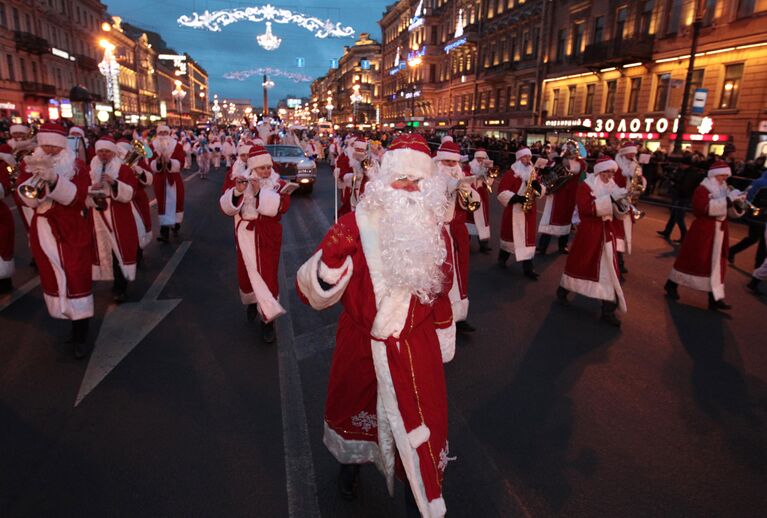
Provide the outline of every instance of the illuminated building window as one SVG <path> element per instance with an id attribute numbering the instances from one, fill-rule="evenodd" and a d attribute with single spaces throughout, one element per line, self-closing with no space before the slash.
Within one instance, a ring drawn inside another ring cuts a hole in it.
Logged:
<path id="1" fill-rule="evenodd" d="M 558 116 L 559 106 L 560 91 L 559 89 L 555 89 L 553 90 L 552 101 L 551 116 Z"/>
<path id="2" fill-rule="evenodd" d="M 568 98 L 567 111 L 567 115 L 570 116 L 574 114 L 574 110 L 576 93 L 576 86 L 571 84 L 568 88 Z"/>
<path id="3" fill-rule="evenodd" d="M 654 6 L 655 8 L 655 0 L 645 0 L 642 5 L 642 10 L 639 15 L 639 25 L 638 29 L 639 35 L 646 35 L 655 33 L 652 21 Z"/>
<path id="4" fill-rule="evenodd" d="M 641 78 L 632 78 L 630 81 L 630 90 L 628 108 L 628 113 L 634 113 L 638 112 L 638 101 L 641 88 Z"/>
<path id="5" fill-rule="evenodd" d="M 606 88 L 605 113 L 613 113 L 615 110 L 615 101 L 617 90 L 617 83 L 616 79 L 611 81 L 607 81 Z"/>
<path id="6" fill-rule="evenodd" d="M 743 74 L 744 64 L 734 64 L 732 65 L 727 65 L 725 71 L 725 75 L 722 93 L 719 108 L 724 109 L 729 109 L 736 108 L 740 83 Z"/>
<path id="7" fill-rule="evenodd" d="M 657 75 L 657 83 L 655 95 L 654 111 L 665 111 L 667 103 L 671 77 L 669 73 L 666 73 Z"/>

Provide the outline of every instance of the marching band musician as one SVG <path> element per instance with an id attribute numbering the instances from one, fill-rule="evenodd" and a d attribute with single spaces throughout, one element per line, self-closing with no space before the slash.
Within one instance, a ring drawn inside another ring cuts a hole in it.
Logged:
<path id="1" fill-rule="evenodd" d="M 15 241 L 15 226 L 11 211 L 5 203 L 4 198 L 11 193 L 14 182 L 10 171 L 17 165 L 11 146 L 3 143 L 0 147 L 0 294 L 10 293 L 13 289 L 12 279 L 15 269 L 14 257 Z"/>
<path id="2" fill-rule="evenodd" d="M 482 148 L 479 148 L 475 151 L 473 160 L 469 162 L 470 174 L 476 176 L 475 188 L 480 198 L 481 205 L 479 210 L 472 212 L 468 214 L 467 223 L 468 229 L 470 236 L 477 236 L 480 248 L 480 252 L 488 254 L 492 249 L 489 245 L 490 231 L 489 194 L 491 190 L 494 178 L 489 177 L 488 172 L 493 165 L 493 161 L 490 160 L 486 150 Z"/>
<path id="3" fill-rule="evenodd" d="M 222 194 L 227 190 L 234 186 L 238 178 L 243 178 L 248 176 L 248 156 L 252 145 L 242 143 L 237 149 L 237 158 L 227 172 L 225 176 L 224 183 L 222 187 Z"/>
<path id="4" fill-rule="evenodd" d="M 450 201 L 445 219 L 447 233 L 449 238 L 448 247 L 448 262 L 454 265 L 452 287 L 449 294 L 453 312 L 453 318 L 458 331 L 468 333 L 476 330 L 466 319 L 469 305 L 468 294 L 470 238 L 466 223 L 467 216 L 473 212 L 468 209 L 467 202 L 481 203 L 479 195 L 468 183 L 459 181 L 469 175 L 459 166 L 460 154 L 460 147 L 452 141 L 443 141 L 436 153 L 437 173 L 448 179 L 448 185 Z M 459 191 L 466 193 L 459 196 Z"/>
<path id="5" fill-rule="evenodd" d="M 168 243 L 171 228 L 176 236 L 179 232 L 184 213 L 184 184 L 181 174 L 181 165 L 185 158 L 183 148 L 170 134 L 170 128 L 165 125 L 157 125 L 157 135 L 152 142 L 152 157 L 150 161 L 151 170 L 156 176 L 153 184 L 156 196 L 160 229 L 160 235 L 157 240 L 164 243 Z"/>
<path id="6" fill-rule="evenodd" d="M 24 185 L 35 194 L 20 197 L 24 203 L 35 211 L 30 227 L 31 250 L 38 267 L 45 300 L 49 314 L 54 318 L 72 320 L 72 342 L 76 359 L 86 357 L 86 344 L 89 320 L 94 312 L 91 275 L 92 233 L 88 220 L 83 216 L 90 180 L 87 165 L 77 158 L 68 147 L 66 130 L 61 125 L 54 123 L 42 124 L 37 137 L 39 145 L 21 166 L 18 189 L 22 190 Z"/>
<path id="7" fill-rule="evenodd" d="M 580 223 L 567 259 L 564 272 L 557 291 L 557 299 L 566 306 L 568 303 L 567 297 L 570 291 L 602 301 L 601 320 L 619 328 L 621 322 L 615 315 L 616 308 L 625 313 L 626 305 L 619 279 L 619 274 L 616 255 L 616 239 L 612 222 L 615 212 L 614 202 L 626 196 L 627 191 L 614 183 L 613 177 L 618 168 L 617 163 L 607 156 L 602 156 L 595 165 L 594 173 L 580 184 L 573 182 L 577 187 L 577 202 Z"/>
<path id="8" fill-rule="evenodd" d="M 365 186 L 368 180 L 367 172 L 363 166 L 363 162 L 368 158 L 368 144 L 365 138 L 359 137 L 354 139 L 347 155 L 348 161 L 348 166 L 344 169 L 340 170 L 339 180 L 343 187 L 341 202 L 338 212 L 339 218 L 346 213 L 354 211 L 359 200 L 365 189 Z"/>
<path id="9" fill-rule="evenodd" d="M 150 244 L 152 237 L 152 223 L 149 198 L 145 189 L 153 184 L 154 176 L 148 163 L 144 157 L 140 157 L 131 167 L 136 177 L 137 181 L 132 202 L 134 219 L 136 223 L 139 247 L 137 253 L 137 266 L 140 266 L 143 256 L 143 250 Z M 124 163 L 132 149 L 132 143 L 126 139 L 121 139 L 116 143 L 118 156 Z"/>
<path id="10" fill-rule="evenodd" d="M 344 216 L 331 228 L 313 256 L 297 271 L 296 283 L 300 298 L 319 311 L 340 303 L 344 306 L 339 322 L 325 406 L 324 443 L 342 467 L 337 480 L 341 498 L 353 500 L 360 464 L 375 463 L 386 477 L 389 492 L 393 495 L 395 471 L 405 481 L 408 517 L 418 513 L 429 518 L 443 517 L 447 511 L 442 493 L 445 468 L 450 460 L 447 439 L 447 399 L 443 363 L 453 359 L 455 344 L 455 334 L 447 292 L 450 283 L 444 239 L 443 224 L 446 202 L 443 179 L 435 177 L 435 167 L 427 141 L 418 134 L 405 134 L 396 138 L 384 155 L 380 170 L 372 179 L 356 211 Z"/>
<path id="11" fill-rule="evenodd" d="M 117 147 L 113 137 L 102 136 L 95 143 L 95 155 L 90 164 L 91 189 L 86 204 L 91 210 L 91 219 L 94 231 L 93 281 L 113 281 L 112 293 L 115 302 L 121 302 L 125 300 L 128 282 L 135 280 L 137 255 L 139 247 L 138 235 L 132 202 L 138 183 L 135 173 L 117 157 Z"/>
<path id="12" fill-rule="evenodd" d="M 558 178 L 562 185 L 555 192 L 547 194 L 544 210 L 538 229 L 540 235 L 537 252 L 545 256 L 552 236 L 556 236 L 558 240 L 558 251 L 562 254 L 568 254 L 568 244 L 578 188 L 578 178 L 581 172 L 586 170 L 586 164 L 583 159 L 575 155 L 574 151 L 566 144 L 560 159 L 556 157 L 555 161 L 561 161 L 561 173 L 567 176 Z"/>
<path id="13" fill-rule="evenodd" d="M 708 307 L 712 310 L 727 310 L 732 308 L 724 301 L 725 293 L 724 282 L 729 244 L 727 216 L 739 217 L 743 215 L 734 202 L 746 195 L 736 190 L 730 191 L 725 181 L 732 173 L 726 162 L 718 160 L 710 166 L 707 176 L 693 193 L 692 206 L 695 219 L 686 235 L 665 286 L 666 295 L 673 300 L 679 300 L 678 287 L 680 285 L 708 293 Z"/>
<path id="14" fill-rule="evenodd" d="M 502 268 L 513 253 L 516 261 L 522 263 L 524 275 L 533 280 L 538 280 L 538 274 L 534 271 L 533 260 L 535 253 L 536 223 L 536 198 L 545 194 L 545 190 L 537 179 L 537 173 L 532 163 L 532 154 L 529 148 L 523 147 L 516 152 L 516 160 L 509 171 L 503 176 L 498 189 L 498 200 L 505 207 L 502 220 L 498 261 Z M 531 205 L 528 211 L 523 210 L 527 198 L 526 193 L 530 196 Z M 531 190 L 528 194 L 528 186 Z"/>
<path id="15" fill-rule="evenodd" d="M 628 141 L 622 144 L 614 160 L 618 165 L 619 169 L 614 178 L 614 181 L 618 187 L 626 188 L 629 192 L 629 195 L 633 195 L 631 187 L 632 179 L 637 175 L 642 192 L 646 185 L 646 179 L 643 177 L 642 170 L 636 159 L 638 148 L 635 143 Z M 625 214 L 621 214 L 615 221 L 618 252 L 618 263 L 621 274 L 628 273 L 624 260 L 624 254 L 631 254 L 632 248 L 632 244 L 633 228 L 635 221 L 630 212 Z"/>
<path id="16" fill-rule="evenodd" d="M 33 152 L 37 145 L 36 139 L 31 136 L 31 130 L 28 126 L 20 124 L 15 124 L 10 126 L 10 132 L 11 138 L 7 142 L 12 149 L 16 163 L 21 163 L 24 156 Z M 34 212 L 34 210 L 25 204 L 18 194 L 14 194 L 14 200 L 22 217 L 22 222 L 26 231 L 28 232 Z"/>
<path id="17" fill-rule="evenodd" d="M 287 185 L 273 170 L 272 158 L 263 146 L 252 146 L 248 155 L 246 171 L 238 170 L 237 174 L 220 198 L 221 209 L 228 216 L 233 216 L 235 223 L 235 238 L 238 257 L 238 280 L 241 300 L 247 307 L 248 320 L 253 320 L 259 315 L 262 323 L 262 338 L 265 343 L 273 343 L 275 339 L 274 320 L 286 312 L 279 302 L 278 270 L 282 239 L 281 216 L 289 209 L 290 195 L 282 190 Z"/>

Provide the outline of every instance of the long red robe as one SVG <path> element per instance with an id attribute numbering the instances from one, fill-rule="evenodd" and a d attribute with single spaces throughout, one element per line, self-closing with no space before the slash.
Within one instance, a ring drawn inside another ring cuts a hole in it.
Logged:
<path id="1" fill-rule="evenodd" d="M 13 274 L 15 269 L 14 262 L 15 234 L 15 227 L 12 213 L 4 201 L 5 196 L 10 193 L 11 187 L 11 179 L 7 170 L 8 164 L 4 161 L 0 159 L 0 279 L 10 278 Z"/>
<path id="2" fill-rule="evenodd" d="M 543 213 L 538 228 L 539 233 L 555 236 L 569 235 L 571 227 L 572 219 L 576 204 L 576 200 L 579 183 L 576 176 L 572 176 L 564 186 L 554 193 L 547 196 Z M 570 162 L 571 171 L 575 174 L 586 171 L 586 163 L 581 159 L 571 159 Z"/>
<path id="3" fill-rule="evenodd" d="M 151 170 L 155 176 L 153 184 L 158 210 L 158 214 L 161 226 L 170 226 L 183 221 L 185 194 L 184 183 L 181 174 L 181 168 L 185 158 L 183 146 L 178 141 L 169 157 L 170 165 L 166 170 L 158 170 L 158 154 L 152 144 L 152 157 L 150 161 Z M 175 200 L 174 206 L 166 206 L 168 200 Z"/>
<path id="4" fill-rule="evenodd" d="M 137 176 L 137 184 L 134 190 L 133 207 L 134 218 L 137 226 L 140 248 L 144 249 L 151 242 L 152 232 L 152 224 L 149 198 L 146 192 L 146 188 L 153 185 L 154 180 L 154 176 L 148 163 L 145 159 L 140 159 L 133 167 L 134 172 L 144 174 L 144 180 Z"/>
<path id="5" fill-rule="evenodd" d="M 503 175 L 498 188 L 498 200 L 505 208 L 503 214 L 501 227 L 500 244 L 501 249 L 514 255 L 517 262 L 532 259 L 535 253 L 537 206 L 537 200 L 533 199 L 531 210 L 527 213 L 523 212 L 521 203 L 510 204 L 511 197 L 515 194 L 525 196 L 527 178 L 518 175 L 517 170 L 522 164 L 516 162 L 513 167 Z"/>
<path id="6" fill-rule="evenodd" d="M 466 174 L 476 174 L 478 177 L 474 185 L 474 189 L 478 195 L 481 204 L 479 210 L 467 214 L 467 223 L 469 234 L 478 236 L 479 240 L 486 240 L 490 238 L 490 215 L 489 206 L 490 190 L 489 188 L 495 180 L 486 176 L 486 168 L 477 164 L 475 160 L 463 167 Z M 481 166 L 484 170 L 485 174 L 480 175 L 478 170 Z"/>
<path id="7" fill-rule="evenodd" d="M 79 320 L 93 316 L 92 279 L 91 275 L 92 237 L 90 222 L 83 214 L 90 181 L 88 166 L 79 159 L 74 159 L 71 179 L 59 177 L 54 189 L 46 189 L 46 194 L 41 200 L 22 198 L 23 202 L 35 211 L 30 228 L 30 238 L 31 250 L 40 274 L 40 279 L 48 311 L 53 318 Z M 31 179 L 24 162 L 21 167 L 19 186 Z"/>
<path id="8" fill-rule="evenodd" d="M 702 291 L 711 292 L 716 300 L 724 299 L 724 284 L 729 246 L 727 217 L 728 213 L 726 189 L 718 186 L 713 178 L 705 178 L 693 193 L 692 206 L 695 218 L 682 244 L 679 254 L 674 263 L 669 279 L 681 285 Z"/>
<path id="9" fill-rule="evenodd" d="M 381 275 L 382 262 L 376 215 L 358 210 L 341 218 L 328 232 L 318 250 L 298 271 L 296 282 L 300 298 L 316 309 L 324 309 L 340 301 L 344 309 L 339 322 L 326 402 L 324 443 L 340 463 L 376 463 L 386 476 L 392 492 L 396 449 L 422 515 L 441 516 L 446 512 L 441 485 L 448 458 L 446 389 L 442 363 L 451 359 L 454 352 L 455 330 L 452 320 L 449 299 L 443 294 L 432 304 L 426 305 L 406 292 L 388 293 Z M 326 264 L 322 259 L 323 250 L 338 250 L 344 257 L 339 264 Z M 321 286 L 318 276 L 327 284 Z"/>

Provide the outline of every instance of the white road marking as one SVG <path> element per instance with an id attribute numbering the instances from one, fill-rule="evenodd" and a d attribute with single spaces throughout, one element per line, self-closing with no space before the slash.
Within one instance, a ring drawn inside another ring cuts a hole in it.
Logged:
<path id="1" fill-rule="evenodd" d="M 11 293 L 0 298 L 0 312 L 1 312 L 18 300 L 37 287 L 40 283 L 39 276 L 36 276 L 22 286 Z"/>
<path id="2" fill-rule="evenodd" d="M 180 303 L 182 299 L 157 300 L 160 294 L 178 266 L 191 245 L 191 241 L 185 241 L 179 247 L 152 284 L 140 302 L 110 306 L 103 321 L 74 405 L 76 407 L 150 332 Z"/>

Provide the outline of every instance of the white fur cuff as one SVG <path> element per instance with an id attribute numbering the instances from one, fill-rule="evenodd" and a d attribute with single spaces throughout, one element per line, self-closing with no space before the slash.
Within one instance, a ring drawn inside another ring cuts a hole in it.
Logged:
<path id="1" fill-rule="evenodd" d="M 341 298 L 351 278 L 353 271 L 353 264 L 349 256 L 343 268 L 348 268 L 346 272 L 331 289 L 326 290 L 320 285 L 318 277 L 319 269 L 319 265 L 321 261 L 322 251 L 318 250 L 315 254 L 300 267 L 296 276 L 296 281 L 300 291 L 308 301 L 312 308 L 319 310 L 325 309 L 337 303 Z"/>
<path id="2" fill-rule="evenodd" d="M 281 199 L 279 193 L 272 191 L 266 191 L 262 189 L 259 194 L 258 213 L 262 215 L 271 217 L 276 216 L 279 210 Z"/>
<path id="3" fill-rule="evenodd" d="M 351 267 L 352 261 L 351 255 L 347 257 L 341 267 L 333 268 L 328 267 L 324 262 L 320 261 L 318 274 L 321 280 L 331 285 L 336 285 L 344 273 Z"/>
<path id="4" fill-rule="evenodd" d="M 74 201 L 77 191 L 75 184 L 69 180 L 61 177 L 59 177 L 57 181 L 54 189 L 48 192 L 48 197 L 61 204 L 66 206 L 70 204 Z"/>
<path id="5" fill-rule="evenodd" d="M 708 211 L 709 215 L 713 217 L 727 217 L 727 198 L 713 199 L 709 200 L 709 204 Z"/>
<path id="6" fill-rule="evenodd" d="M 505 207 L 508 206 L 509 203 L 511 199 L 514 194 L 512 191 L 504 191 L 498 194 L 498 199 L 501 204 Z"/>
<path id="7" fill-rule="evenodd" d="M 600 217 L 611 216 L 613 212 L 612 199 L 610 195 L 608 194 L 595 199 L 595 203 L 596 215 Z"/>
<path id="8" fill-rule="evenodd" d="M 443 363 L 448 363 L 453 359 L 455 354 L 456 334 L 456 326 L 453 322 L 449 327 L 442 329 L 435 329 L 439 342 L 441 354 Z"/>
<path id="9" fill-rule="evenodd" d="M 133 197 L 133 188 L 129 185 L 123 182 L 118 180 L 117 183 L 117 193 L 113 200 L 124 203 L 127 203 L 131 201 Z"/>
<path id="10" fill-rule="evenodd" d="M 412 448 L 416 449 L 423 444 L 429 439 L 430 435 L 430 430 L 425 424 L 421 424 L 421 425 L 407 433 L 408 440 Z"/>
<path id="11" fill-rule="evenodd" d="M 233 193 L 235 188 L 231 188 L 226 190 L 220 198 L 220 206 L 225 215 L 232 216 L 236 215 L 239 211 L 244 199 L 244 195 L 239 197 L 239 202 L 236 206 L 232 203 Z"/>

